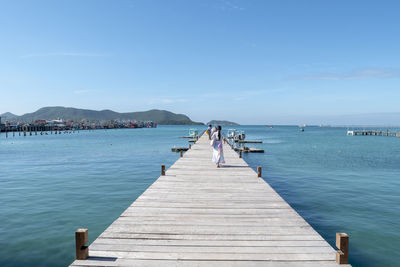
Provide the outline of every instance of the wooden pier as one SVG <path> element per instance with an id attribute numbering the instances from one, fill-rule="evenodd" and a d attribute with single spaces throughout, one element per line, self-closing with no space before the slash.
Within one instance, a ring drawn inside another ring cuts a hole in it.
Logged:
<path id="1" fill-rule="evenodd" d="M 170 149 L 172 150 L 170 151 L 174 152 L 178 152 L 185 151 L 189 150 L 189 148 L 183 147 L 175 147 Z"/>
<path id="2" fill-rule="evenodd" d="M 347 133 L 347 135 L 352 136 L 383 136 L 396 137 L 400 137 L 400 132 L 396 131 L 384 130 L 348 130 Z"/>
<path id="3" fill-rule="evenodd" d="M 235 151 L 239 151 L 240 153 L 240 151 L 246 153 L 264 153 L 264 151 L 265 150 L 256 148 L 242 147 L 238 147 L 234 148 Z"/>
<path id="4" fill-rule="evenodd" d="M 261 140 L 235 140 L 235 142 L 240 143 L 263 143 L 263 141 Z"/>
<path id="5" fill-rule="evenodd" d="M 84 259 L 74 261 L 71 266 L 221 266 L 337 266 L 336 256 L 341 263 L 346 263 L 348 243 L 345 234 L 338 234 L 340 252 L 336 251 L 261 178 L 261 167 L 257 173 L 227 144 L 223 145 L 226 163 L 219 169 L 211 161 L 212 149 L 207 135 L 203 135 L 189 150 L 166 171 L 162 168 L 162 175 L 115 220 L 89 247 L 89 257 L 85 260 L 87 253 L 87 229 L 80 229 L 76 233 L 77 258 Z"/>

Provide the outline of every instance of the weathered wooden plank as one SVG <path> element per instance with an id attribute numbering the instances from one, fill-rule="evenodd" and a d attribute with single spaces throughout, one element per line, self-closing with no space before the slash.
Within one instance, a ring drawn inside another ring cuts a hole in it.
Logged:
<path id="1" fill-rule="evenodd" d="M 291 218 L 276 218 L 249 220 L 242 220 L 238 219 L 234 220 L 220 219 L 210 218 L 212 219 L 204 218 L 201 219 L 197 218 L 184 218 L 174 219 L 177 217 L 167 218 L 153 217 L 149 219 L 145 217 L 137 217 L 120 217 L 117 223 L 130 224 L 145 224 L 158 225 L 162 224 L 169 225 L 187 225 L 210 226 L 216 225 L 227 226 L 238 226 L 243 227 L 250 226 L 263 226 L 267 225 L 272 226 L 276 226 L 280 225 L 285 226 L 305 226 L 309 224 L 303 220 L 299 220 L 297 217 Z"/>
<path id="2" fill-rule="evenodd" d="M 233 240 L 229 241 L 219 240 L 161 240 L 145 239 L 123 238 L 106 238 L 100 237 L 92 244 L 130 244 L 134 245 L 163 246 L 169 245 L 172 246 L 228 246 L 245 247 L 243 246 L 252 247 L 289 247 L 293 246 L 298 247 L 327 247 L 333 249 L 332 247 L 323 240 L 289 240 L 291 241 L 283 240 L 267 240 L 263 241 L 247 240 Z"/>
<path id="3" fill-rule="evenodd" d="M 96 242 L 91 245 L 91 251 L 105 251 L 128 252 L 159 252 L 182 253 L 199 253 L 228 254 L 232 253 L 241 254 L 275 254 L 279 253 L 298 254 L 309 254 L 330 253 L 334 252 L 332 248 L 327 246 L 316 246 L 314 247 L 310 246 L 306 247 L 286 246 L 275 247 L 245 246 L 241 246 L 237 247 L 233 246 L 179 246 L 163 245 L 165 246 L 157 245 L 150 246 L 129 244 L 129 245 L 123 243 L 117 244 L 105 244 Z"/>
<path id="4" fill-rule="evenodd" d="M 280 261 L 284 260 L 289 261 L 302 261 L 323 260 L 321 261 L 335 260 L 335 255 L 332 253 L 321 253 L 317 254 L 311 253 L 265 253 L 261 254 L 255 253 L 194 253 L 187 252 L 181 253 L 165 252 L 167 253 L 155 252 L 134 252 L 112 251 L 104 251 L 96 250 L 91 252 L 91 256 L 106 257 L 113 257 L 131 259 L 161 259 L 170 260 L 174 259 L 187 260 L 226 260 L 267 261 Z"/>
<path id="5" fill-rule="evenodd" d="M 244 209 L 220 208 L 210 209 L 212 208 L 203 209 L 181 208 L 164 208 L 142 207 L 130 207 L 121 215 L 126 216 L 132 216 L 132 214 L 144 213 L 145 214 L 158 214 L 156 213 L 163 214 L 214 214 L 237 215 L 266 215 L 288 213 L 286 214 L 295 213 L 291 208 L 287 207 L 266 209 Z"/>
<path id="6" fill-rule="evenodd" d="M 165 240 L 202 240 L 237 241 L 280 241 L 285 240 L 283 241 L 314 240 L 324 240 L 321 236 L 317 235 L 301 234 L 285 234 L 265 235 L 253 234 L 255 235 L 243 234 L 220 234 L 216 235 L 202 234 L 179 234 L 165 233 L 161 234 L 157 233 L 125 233 L 105 231 L 99 236 L 102 238 L 117 238 L 126 239 Z"/>
<path id="7" fill-rule="evenodd" d="M 222 267 L 226 266 L 233 267 L 244 267 L 242 266 L 251 267 L 310 267 L 337 267 L 338 265 L 331 261 L 258 261 L 204 261 L 182 260 L 147 260 L 125 259 L 118 259 L 112 260 L 99 258 L 89 259 L 85 261 L 75 261 L 72 267 L 89 266 L 96 266 L 100 267 L 111 266 L 135 266 L 158 267 L 162 266 L 165 267 L 213 267 Z M 342 265 L 340 266 L 347 267 L 351 265 Z"/>
<path id="8" fill-rule="evenodd" d="M 169 194 L 162 194 L 155 195 L 147 194 L 143 194 L 136 200 L 158 200 L 162 201 L 165 200 L 165 202 L 170 201 L 179 201 L 184 200 L 189 202 L 198 201 L 208 201 L 217 200 L 226 202 L 226 197 L 230 196 L 229 194 L 223 195 L 218 195 L 198 196 L 194 196 L 190 194 L 175 194 L 173 197 Z M 278 200 L 276 199 L 284 200 L 280 197 L 275 195 L 243 196 L 237 196 L 236 194 L 236 198 L 231 200 L 233 204 L 234 203 L 243 203 L 247 201 L 253 202 L 254 201 L 262 201 L 264 202 L 272 200 Z"/>
<path id="9" fill-rule="evenodd" d="M 251 227 L 253 228 L 245 227 L 238 227 L 231 229 L 227 226 L 219 227 L 198 227 L 170 226 L 160 225 L 155 227 L 150 225 L 141 227 L 139 226 L 134 226 L 126 224 L 124 225 L 112 225 L 106 230 L 110 232 L 131 233 L 139 233 L 180 234 L 191 234 L 216 235 L 220 234 L 231 235 L 265 235 L 296 234 L 315 234 L 313 229 L 309 227 L 305 226 L 301 227 L 273 227 L 265 228 Z"/>
<path id="10" fill-rule="evenodd" d="M 283 202 L 277 202 L 257 203 L 226 205 L 220 202 L 221 203 L 171 203 L 165 202 L 167 203 L 157 202 L 148 202 L 138 201 L 134 203 L 129 207 L 141 207 L 164 208 L 188 208 L 195 209 L 199 208 L 204 209 L 206 208 L 211 209 L 261 209 L 282 208 L 290 208 L 290 206 Z"/>

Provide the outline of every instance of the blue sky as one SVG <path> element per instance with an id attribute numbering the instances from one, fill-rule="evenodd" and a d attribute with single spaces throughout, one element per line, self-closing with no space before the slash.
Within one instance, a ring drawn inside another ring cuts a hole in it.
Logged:
<path id="1" fill-rule="evenodd" d="M 154 109 L 164 109 L 189 115 L 192 119 L 205 122 L 211 119 L 226 119 L 244 123 L 285 123 L 310 122 L 318 118 L 347 114 L 390 112 L 399 112 L 400 88 L 400 1 L 336 1 L 176 0 L 129 0 L 103 1 L 99 0 L 29 1 L 0 0 L 0 113 L 8 111 L 19 114 L 33 111 L 41 107 L 58 105 L 94 109 L 110 109 L 121 112 Z"/>

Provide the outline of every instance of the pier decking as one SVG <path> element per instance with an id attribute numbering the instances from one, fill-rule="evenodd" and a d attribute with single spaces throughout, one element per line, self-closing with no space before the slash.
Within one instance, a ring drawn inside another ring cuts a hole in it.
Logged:
<path id="1" fill-rule="evenodd" d="M 224 150 L 226 163 L 223 168 L 218 168 L 211 162 L 212 150 L 207 136 L 203 135 L 188 151 L 167 170 L 165 176 L 161 176 L 108 227 L 89 247 L 89 258 L 85 260 L 75 260 L 71 266 L 283 266 L 338 266 L 335 260 L 335 250 L 262 179 L 257 177 L 257 173 L 247 165 L 229 145 L 224 145 Z"/>

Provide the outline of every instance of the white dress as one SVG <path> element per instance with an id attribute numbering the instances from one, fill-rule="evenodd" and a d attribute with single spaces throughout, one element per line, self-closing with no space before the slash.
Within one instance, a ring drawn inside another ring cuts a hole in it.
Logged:
<path id="1" fill-rule="evenodd" d="M 225 163 L 223 152 L 223 144 L 222 140 L 219 140 L 218 136 L 218 132 L 214 132 L 211 138 L 213 141 L 213 156 L 212 161 L 215 163 Z"/>

